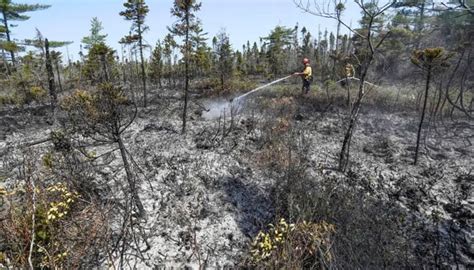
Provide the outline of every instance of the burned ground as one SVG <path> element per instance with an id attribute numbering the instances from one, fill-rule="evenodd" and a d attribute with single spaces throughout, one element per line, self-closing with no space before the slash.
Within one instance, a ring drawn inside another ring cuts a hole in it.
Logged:
<path id="1" fill-rule="evenodd" d="M 351 167 L 347 174 L 335 171 L 343 133 L 347 108 L 337 102 L 327 103 L 322 93 L 308 97 L 259 95 L 247 101 L 246 106 L 238 115 L 206 119 L 202 117 L 204 100 L 197 99 L 191 105 L 192 114 L 187 135 L 180 135 L 179 102 L 172 98 L 155 100 L 148 108 L 140 110 L 137 118 L 123 136 L 140 180 L 140 192 L 147 214 L 141 230 L 149 246 L 135 261 L 137 267 L 182 266 L 206 265 L 210 267 L 235 266 L 245 260 L 251 239 L 262 229 L 285 214 L 291 218 L 296 206 L 288 204 L 290 193 L 305 202 L 297 206 L 308 218 L 335 223 L 338 231 L 335 247 L 340 258 L 338 266 L 345 268 L 356 261 L 364 269 L 385 265 L 391 269 L 403 260 L 409 265 L 473 267 L 474 263 L 472 244 L 473 192 L 473 153 L 471 124 L 462 121 L 433 125 L 424 141 L 423 158 L 418 166 L 412 166 L 417 117 L 415 112 L 396 111 L 376 106 L 367 106 L 360 118 L 351 151 Z M 49 137 L 51 131 L 61 127 L 47 125 L 49 110 L 39 108 L 4 112 L 0 116 L 2 140 L 0 144 L 2 185 L 11 185 L 26 145 Z M 111 179 L 124 177 L 119 157 L 113 153 L 99 157 L 114 148 L 110 146 L 90 146 L 88 150 L 96 152 L 94 177 L 113 191 L 116 187 Z M 51 147 L 51 142 L 30 146 L 45 154 Z M 357 260 L 350 253 L 359 248 Z M 343 247 L 347 244 L 358 245 L 350 250 Z M 403 258 L 395 257 L 409 253 Z"/>

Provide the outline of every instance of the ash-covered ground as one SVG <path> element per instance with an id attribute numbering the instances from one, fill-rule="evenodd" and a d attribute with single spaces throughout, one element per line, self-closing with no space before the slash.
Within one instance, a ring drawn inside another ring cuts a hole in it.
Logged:
<path id="1" fill-rule="evenodd" d="M 349 177 L 335 170 L 344 132 L 347 108 L 337 103 L 331 105 L 295 95 L 294 99 L 265 96 L 251 98 L 238 115 L 229 116 L 203 117 L 204 110 L 212 101 L 196 99 L 191 105 L 187 134 L 182 135 L 180 118 L 181 102 L 173 97 L 156 99 L 147 109 L 140 109 L 137 119 L 124 134 L 124 141 L 137 166 L 136 171 L 140 179 L 140 195 L 147 211 L 147 219 L 142 224 L 150 248 L 143 253 L 134 266 L 140 269 L 167 266 L 197 268 L 199 264 L 212 268 L 237 265 L 247 254 L 252 237 L 276 219 L 275 202 L 272 192 L 278 179 L 272 172 L 272 163 L 266 146 L 275 136 L 297 141 L 305 154 L 306 173 L 316 182 L 322 179 L 341 179 Z M 450 122 L 431 126 L 425 137 L 419 166 L 412 165 L 418 120 L 417 112 L 406 112 L 366 106 L 360 117 L 351 148 L 351 179 L 363 179 L 362 185 L 384 200 L 392 201 L 421 220 L 429 220 L 435 212 L 440 221 L 429 226 L 439 231 L 441 245 L 446 256 L 455 256 L 459 267 L 466 269 L 474 266 L 473 223 L 474 204 L 473 187 L 473 145 L 472 122 Z M 34 107 L 28 109 L 3 111 L 0 116 L 0 158 L 4 160 L 0 172 L 5 176 L 2 184 L 7 186 L 9 177 L 16 173 L 15 166 L 5 161 L 14 158 L 20 160 L 24 145 L 47 138 L 51 131 L 60 127 L 48 125 L 48 108 Z M 96 176 L 104 179 L 124 176 L 119 155 L 114 153 L 104 158 L 110 161 L 100 168 Z M 48 142 L 31 146 L 45 152 L 52 146 Z M 99 155 L 114 147 L 102 146 L 92 149 Z"/>

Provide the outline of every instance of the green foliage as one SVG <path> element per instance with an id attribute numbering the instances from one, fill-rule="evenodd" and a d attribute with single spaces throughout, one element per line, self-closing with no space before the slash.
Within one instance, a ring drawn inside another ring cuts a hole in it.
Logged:
<path id="1" fill-rule="evenodd" d="M 48 152 L 44 154 L 42 158 L 43 164 L 45 167 L 50 169 L 53 168 L 54 164 L 54 156 L 52 152 Z"/>
<path id="2" fill-rule="evenodd" d="M 221 88 L 224 89 L 226 81 L 232 78 L 233 72 L 234 61 L 233 56 L 233 51 L 230 43 L 229 36 L 225 32 L 221 31 L 215 38 L 213 46 L 214 46 L 214 52 L 216 61 L 215 68 L 215 72 L 221 83 Z"/>
<path id="3" fill-rule="evenodd" d="M 191 49 L 190 54 L 190 63 L 195 74 L 193 75 L 198 75 L 202 76 L 209 73 L 211 66 L 211 48 L 208 47 L 206 41 L 208 40 L 207 35 L 204 31 L 201 26 L 197 26 L 191 33 L 190 40 L 190 45 Z"/>
<path id="4" fill-rule="evenodd" d="M 343 12 L 341 11 L 345 10 L 345 6 L 344 4 L 340 2 L 340 3 L 337 4 L 335 8 L 336 11 Z"/>
<path id="5" fill-rule="evenodd" d="M 439 30 L 439 35 L 441 39 L 445 42 L 445 46 L 447 49 L 454 50 L 466 45 L 471 45 L 472 47 L 473 42 L 472 38 L 474 34 L 474 15 L 468 13 L 468 11 L 460 9 L 462 10 L 450 10 L 443 12 L 439 13 L 433 20 L 433 22 Z M 471 8 L 474 7 L 474 3 L 470 3 Z"/>
<path id="6" fill-rule="evenodd" d="M 267 37 L 262 38 L 265 42 L 267 60 L 270 66 L 270 72 L 275 76 L 281 75 L 283 73 L 288 72 L 287 68 L 287 56 L 288 50 L 292 42 L 294 31 L 294 29 L 287 28 L 282 26 L 276 26 Z"/>
<path id="7" fill-rule="evenodd" d="M 411 59 L 412 63 L 420 68 L 424 69 L 441 68 L 445 68 L 449 66 L 447 60 L 454 55 L 446 52 L 444 48 L 427 48 L 423 50 L 415 50 L 412 55 Z"/>
<path id="8" fill-rule="evenodd" d="M 103 34 L 99 33 L 103 30 L 103 28 L 102 24 L 97 17 L 93 17 L 91 21 L 90 35 L 85 37 L 80 41 L 85 44 L 85 49 L 90 49 L 93 45 L 100 44 L 104 44 L 106 40 L 107 34 Z"/>
<path id="9" fill-rule="evenodd" d="M 82 71 L 83 75 L 87 79 L 92 83 L 97 83 L 106 81 L 105 77 L 107 72 L 110 80 L 118 76 L 118 73 L 115 60 L 115 51 L 104 43 L 93 44 L 90 49 L 86 58 Z"/>
<path id="10" fill-rule="evenodd" d="M 331 249 L 332 247 L 332 237 L 335 231 L 335 227 L 325 222 L 317 223 L 312 223 L 304 221 L 296 224 L 289 224 L 282 218 L 276 225 L 270 224 L 267 232 L 260 231 L 253 241 L 251 251 L 251 265 L 257 268 L 268 269 L 268 268 L 279 269 L 323 269 L 331 264 L 333 257 Z"/>
<path id="11" fill-rule="evenodd" d="M 169 31 L 176 36 L 181 37 L 185 37 L 191 33 L 199 30 L 201 23 L 197 17 L 195 13 L 201 9 L 201 3 L 199 3 L 195 0 L 176 0 L 171 11 L 172 15 L 178 18 L 178 19 L 171 27 L 167 27 Z M 185 58 L 190 57 L 192 50 L 192 43 L 187 40 L 181 47 L 182 52 Z"/>
<path id="12" fill-rule="evenodd" d="M 79 197 L 78 193 L 71 191 L 64 183 L 56 183 L 45 188 L 39 187 L 35 188 L 36 197 L 35 228 L 35 243 L 32 256 L 33 264 L 39 267 L 52 267 L 59 264 L 67 254 L 68 249 L 61 240 L 60 233 L 64 226 L 63 222 L 67 219 L 72 218 L 68 214 L 73 205 Z M 6 240 L 4 248 L 6 247 L 6 251 L 4 255 L 17 266 L 26 265 L 26 261 L 28 254 L 21 251 L 21 247 L 29 248 L 29 242 L 31 238 L 29 234 L 32 226 L 32 217 L 31 201 L 27 198 L 27 204 L 20 205 L 16 202 L 11 204 L 12 209 L 9 215 L 6 219 L 2 219 L 0 226 L 3 230 L 0 234 L 2 238 Z M 14 197 L 21 197 L 27 195 L 18 189 L 9 193 L 7 196 L 9 200 Z"/>
<path id="13" fill-rule="evenodd" d="M 25 39 L 24 42 L 27 46 L 32 46 L 40 50 L 41 54 L 44 54 L 45 46 L 45 39 L 42 34 L 37 28 L 36 30 L 36 37 L 33 39 Z M 58 48 L 62 47 L 67 46 L 73 43 L 72 41 L 52 41 L 48 40 L 49 44 L 49 48 Z"/>
<path id="14" fill-rule="evenodd" d="M 3 16 L 2 22 L 4 27 L 2 30 L 5 34 L 7 43 L 3 45 L 5 50 L 11 53 L 12 62 L 15 62 L 14 53 L 19 50 L 19 46 L 13 41 L 12 41 L 10 36 L 11 28 L 16 26 L 8 22 L 13 21 L 24 21 L 29 19 L 30 17 L 23 14 L 26 13 L 49 8 L 49 5 L 31 4 L 20 4 L 14 3 L 10 0 L 0 0 L 0 12 Z"/>
<path id="15" fill-rule="evenodd" d="M 161 80 L 163 76 L 164 63 L 163 62 L 163 49 L 160 41 L 158 41 L 152 53 L 151 60 L 149 67 L 149 71 L 151 79 L 155 83 L 159 82 L 160 86 L 161 84 Z"/>
<path id="16" fill-rule="evenodd" d="M 371 30 L 376 33 L 381 33 L 385 23 L 386 17 L 386 16 L 382 14 L 375 17 L 375 18 L 371 19 L 371 17 L 378 13 L 380 8 L 377 3 L 378 2 L 372 1 L 368 3 L 363 4 L 366 11 L 362 11 L 362 17 L 360 21 L 359 20 L 360 28 L 361 29 L 368 29 L 370 22 L 371 24 Z"/>
<path id="17" fill-rule="evenodd" d="M 98 138 L 102 141 L 116 142 L 119 136 L 131 123 L 135 119 L 136 109 L 132 103 L 121 88 L 116 87 L 109 83 L 105 83 L 100 85 L 96 91 L 91 92 L 80 90 L 75 91 L 72 95 L 64 99 L 62 103 L 62 107 L 68 114 L 72 129 L 88 137 Z"/>
<path id="18" fill-rule="evenodd" d="M 27 20 L 31 17 L 25 15 L 23 13 L 36 11 L 46 9 L 50 7 L 50 5 L 32 4 L 20 4 L 14 3 L 10 0 L 1 0 L 0 3 L 0 13 L 5 14 L 6 18 L 4 16 L 4 20 L 6 19 L 10 21 L 12 20 L 23 21 Z"/>
<path id="19" fill-rule="evenodd" d="M 22 106 L 33 102 L 42 103 L 47 99 L 47 90 L 43 87 L 42 82 L 43 77 L 37 76 L 40 65 L 39 59 L 33 54 L 29 53 L 22 58 L 23 65 L 6 79 L 2 81 L 3 88 L 0 92 L 0 104 L 6 104 Z"/>
<path id="20" fill-rule="evenodd" d="M 167 77 L 170 81 L 174 74 L 173 73 L 173 55 L 174 49 L 178 46 L 176 42 L 171 34 L 167 34 L 164 39 L 163 42 L 163 54 L 164 68 L 163 72 L 165 77 Z"/>
<path id="21" fill-rule="evenodd" d="M 213 97 L 234 95 L 243 92 L 241 91 L 249 90 L 253 89 L 257 87 L 257 85 L 254 80 L 249 79 L 244 77 L 238 77 L 236 76 L 231 79 L 227 80 L 224 85 L 223 89 L 219 78 L 211 78 L 201 81 L 196 84 L 194 88 L 201 90 L 203 95 L 209 97 Z"/>
<path id="22" fill-rule="evenodd" d="M 47 90 L 46 90 L 42 87 L 38 86 L 34 86 L 30 88 L 28 99 L 29 100 L 41 101 L 42 100 L 47 96 Z"/>
<path id="23" fill-rule="evenodd" d="M 22 49 L 16 42 L 10 41 L 0 41 L 0 49 L 2 49 L 9 52 L 18 52 Z"/>
<path id="24" fill-rule="evenodd" d="M 146 4 L 144 0 L 128 0 L 122 5 L 125 7 L 125 11 L 120 12 L 120 16 L 124 16 L 125 20 L 132 21 L 132 25 L 131 30 L 133 34 L 126 35 L 121 41 L 121 43 L 128 44 L 140 42 L 139 46 L 142 46 L 141 41 L 143 33 L 147 31 L 148 27 L 144 25 L 146 16 L 149 12 L 149 8 Z"/>

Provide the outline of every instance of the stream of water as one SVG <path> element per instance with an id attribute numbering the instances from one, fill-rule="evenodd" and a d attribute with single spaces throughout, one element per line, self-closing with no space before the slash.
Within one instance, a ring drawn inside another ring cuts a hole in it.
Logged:
<path id="1" fill-rule="evenodd" d="M 205 106 L 209 109 L 202 114 L 205 119 L 215 119 L 224 115 L 228 116 L 238 113 L 242 107 L 246 97 L 256 92 L 287 79 L 291 77 L 291 75 L 283 78 L 278 79 L 266 84 L 252 90 L 235 98 L 228 101 L 227 100 L 213 101 Z"/>

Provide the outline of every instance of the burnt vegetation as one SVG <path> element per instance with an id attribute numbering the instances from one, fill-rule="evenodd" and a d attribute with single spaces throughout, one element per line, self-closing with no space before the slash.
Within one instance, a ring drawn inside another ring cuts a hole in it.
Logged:
<path id="1" fill-rule="evenodd" d="M 107 34 L 99 18 L 91 18 L 90 32 L 82 39 L 78 61 L 63 52 L 73 42 L 48 40 L 37 28 L 35 38 L 14 40 L 15 22 L 28 24 L 29 16 L 37 16 L 50 6 L 20 4 L 10 0 L 0 0 L 0 269 L 163 269 L 168 267 L 202 269 L 472 269 L 474 265 L 473 243 L 474 123 L 474 5 L 472 1 L 431 2 L 423 0 L 391 1 L 293 0 L 295 9 L 317 21 L 321 18 L 333 20 L 335 33 L 326 30 L 313 33 L 304 26 L 277 26 L 266 35 L 239 48 L 230 42 L 232 35 L 223 29 L 211 37 L 198 17 L 206 5 L 196 0 L 173 0 L 170 15 L 175 19 L 166 36 L 155 38 L 149 45 L 150 8 L 145 0 L 126 0 L 119 15 L 131 25 L 130 30 L 117 44 L 107 44 Z M 300 79 L 291 78 L 245 97 L 241 95 L 261 85 L 301 70 L 301 59 L 310 59 L 314 78 L 310 94 L 301 94 Z M 357 23 L 345 21 L 349 6 L 361 12 Z"/>

